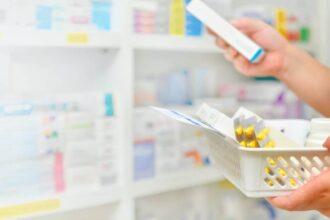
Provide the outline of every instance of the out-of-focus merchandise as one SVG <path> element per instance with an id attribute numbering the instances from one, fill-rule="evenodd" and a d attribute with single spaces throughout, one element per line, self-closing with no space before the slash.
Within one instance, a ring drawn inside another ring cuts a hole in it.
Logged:
<path id="1" fill-rule="evenodd" d="M 13 99 L 0 102 L 0 123 L 1 139 L 0 148 L 1 152 L 0 161 L 1 165 L 0 174 L 1 197 L 0 202 L 15 202 L 27 199 L 33 199 L 58 193 L 78 191 L 86 191 L 116 184 L 118 180 L 118 173 L 117 148 L 119 143 L 118 126 L 114 111 L 113 95 L 110 93 L 94 92 L 90 93 L 62 95 L 51 97 L 27 99 L 29 98 Z"/>
<path id="2" fill-rule="evenodd" d="M 134 20 L 134 31 L 137 33 L 146 33 L 169 34 L 173 36 L 200 36 L 204 35 L 204 25 L 190 13 L 186 11 L 186 6 L 189 4 L 191 0 L 155 0 L 157 1 L 149 0 L 133 0 Z M 224 4 L 229 5 L 230 1 L 226 0 L 219 0 L 217 1 L 211 0 L 212 7 L 225 11 Z"/>
<path id="3" fill-rule="evenodd" d="M 137 201 L 136 215 L 138 220 L 164 220 L 168 219 L 179 220 L 216 220 L 220 219 L 229 220 L 246 220 L 251 219 L 274 220 L 287 220 L 291 219 L 312 220 L 325 220 L 326 218 L 315 212 L 287 212 L 273 208 L 268 202 L 262 199 L 248 199 L 241 194 L 226 182 L 221 182 L 221 183 L 188 189 L 141 199 Z"/>
<path id="4" fill-rule="evenodd" d="M 170 3 L 170 19 L 169 17 L 170 23 L 170 34 L 174 36 L 184 36 L 185 32 L 185 2 L 182 0 L 171 0 Z"/>
<path id="5" fill-rule="evenodd" d="M 76 115 L 68 116 L 65 131 L 66 138 L 65 151 L 65 176 L 67 189 L 71 192 L 76 191 L 81 191 L 93 189 L 97 189 L 103 186 L 108 186 L 116 183 L 118 179 L 118 156 L 117 152 L 118 142 L 118 125 L 116 119 L 103 117 L 96 117 L 84 114 Z"/>
<path id="6" fill-rule="evenodd" d="M 216 72 L 203 68 L 197 68 L 191 70 L 185 69 L 161 75 L 160 77 L 155 75 L 138 77 L 136 81 L 135 96 L 135 103 L 137 106 L 146 105 L 154 105 L 158 104 L 167 105 L 190 105 L 197 99 L 215 97 L 217 96 L 218 79 Z"/>
<path id="7" fill-rule="evenodd" d="M 0 6 L 0 16 L 1 14 L 0 26 L 7 29 L 20 30 L 44 30 L 53 31 L 76 32 L 109 31 L 112 29 L 113 17 L 112 19 L 113 11 L 113 4 L 112 0 L 88 0 L 84 1 L 76 0 L 67 1 L 49 0 L 31 0 L 23 1 L 15 0 L 13 1 L 1 1 Z"/>
<path id="8" fill-rule="evenodd" d="M 219 91 L 220 101 L 211 100 L 206 102 L 215 106 L 219 110 L 227 114 L 233 114 L 239 106 L 244 106 L 261 116 L 265 118 L 301 118 L 305 116 L 304 104 L 291 92 L 282 83 L 276 82 L 269 82 L 265 81 L 255 82 L 246 83 L 226 83 L 219 86 Z M 224 103 L 220 103 L 222 99 Z"/>
<path id="9" fill-rule="evenodd" d="M 175 171 L 187 169 L 209 165 L 209 161 L 205 151 L 206 139 L 202 132 L 198 129 L 184 127 L 149 109 L 143 108 L 135 109 L 134 116 L 134 178 L 137 180 L 148 178 L 150 178 Z"/>
<path id="10" fill-rule="evenodd" d="M 152 105 L 164 105 L 168 106 L 179 105 L 199 105 L 205 102 L 217 108 L 221 111 L 227 114 L 233 114 L 239 106 L 245 106 L 265 118 L 300 118 L 306 116 L 304 104 L 280 82 L 262 81 L 251 81 L 243 83 L 223 83 L 218 72 L 203 68 L 198 68 L 194 69 L 185 69 L 161 75 L 144 75 L 137 78 L 135 85 L 135 106 Z"/>
<path id="11" fill-rule="evenodd" d="M 290 41 L 298 42 L 302 42 L 306 43 L 310 41 L 311 37 L 311 23 L 312 17 L 311 10 L 314 6 L 310 1 L 306 0 L 294 0 L 289 2 L 285 1 L 250 1 L 248 2 L 240 0 L 233 0 L 235 9 L 233 14 L 237 17 L 250 17 L 262 20 L 269 24 L 273 25 L 278 31 L 280 33 Z"/>
<path id="12" fill-rule="evenodd" d="M 158 8 L 158 4 L 156 1 L 140 0 L 137 0 L 133 1 L 133 7 L 134 13 L 133 11 L 134 21 L 134 31 L 138 33 L 154 33 L 156 30 L 156 22 L 160 22 L 159 25 L 159 29 L 160 31 L 162 24 L 161 26 L 162 21 L 158 20 L 157 12 Z"/>

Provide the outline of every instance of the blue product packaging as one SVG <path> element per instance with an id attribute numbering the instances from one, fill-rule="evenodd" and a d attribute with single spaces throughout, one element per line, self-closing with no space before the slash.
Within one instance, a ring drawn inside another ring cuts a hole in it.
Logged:
<path id="1" fill-rule="evenodd" d="M 40 30 L 50 30 L 52 29 L 52 25 L 53 9 L 51 6 L 43 6 L 41 5 L 37 7 L 36 22 L 36 28 Z"/>
<path id="2" fill-rule="evenodd" d="M 142 140 L 144 141 L 139 141 L 135 142 L 134 149 L 134 179 L 137 180 L 145 179 L 154 177 L 155 173 L 155 142 L 152 140 Z"/>
<path id="3" fill-rule="evenodd" d="M 112 6 L 110 2 L 109 1 L 101 0 L 94 0 L 92 4 L 92 21 L 95 26 L 100 30 L 104 30 L 107 31 L 111 30 L 111 10 Z"/>
<path id="4" fill-rule="evenodd" d="M 158 99 L 162 104 L 167 105 L 191 105 L 192 102 L 190 93 L 189 76 L 189 72 L 185 70 L 182 71 L 173 73 L 172 74 L 168 74 L 162 77 L 161 78 L 159 82 L 158 93 Z"/>
<path id="5" fill-rule="evenodd" d="M 199 20 L 189 12 L 187 10 L 186 12 L 186 35 L 189 36 L 201 36 L 203 33 L 203 25 L 201 21 Z M 191 1 L 192 0 L 185 0 L 186 5 L 188 5 Z"/>
<path id="6" fill-rule="evenodd" d="M 114 116 L 115 112 L 114 114 L 114 106 L 113 99 L 113 95 L 109 93 L 106 93 L 105 96 L 105 115 L 108 117 L 110 117 Z"/>

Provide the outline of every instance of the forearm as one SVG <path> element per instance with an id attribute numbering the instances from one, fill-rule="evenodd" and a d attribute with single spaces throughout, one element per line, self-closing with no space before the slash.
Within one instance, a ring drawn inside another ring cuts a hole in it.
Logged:
<path id="1" fill-rule="evenodd" d="M 329 117 L 330 117 L 330 69 L 329 69 L 314 59 L 306 52 L 296 47 L 290 45 L 287 49 L 287 58 L 284 62 L 284 68 L 280 75 L 277 77 L 282 81 L 301 99 L 313 107 L 321 113 Z"/>

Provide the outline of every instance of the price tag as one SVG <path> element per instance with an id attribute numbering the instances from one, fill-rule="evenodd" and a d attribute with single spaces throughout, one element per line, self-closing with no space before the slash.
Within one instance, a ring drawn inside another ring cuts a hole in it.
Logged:
<path id="1" fill-rule="evenodd" d="M 60 208 L 61 203 L 59 199 L 51 199 L 49 200 L 45 200 L 17 205 L 5 207 L 0 208 L 0 219 L 14 218 L 20 216 L 29 215 L 38 213 L 42 212 L 53 211 Z"/>
<path id="2" fill-rule="evenodd" d="M 80 45 L 88 44 L 89 42 L 89 35 L 86 33 L 71 33 L 67 34 L 67 43 L 70 44 L 82 44 Z"/>

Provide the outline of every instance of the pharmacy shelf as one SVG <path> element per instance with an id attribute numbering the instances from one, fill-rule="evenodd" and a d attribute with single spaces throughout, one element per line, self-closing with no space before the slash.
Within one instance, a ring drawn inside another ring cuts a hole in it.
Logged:
<path id="1" fill-rule="evenodd" d="M 123 193 L 123 189 L 119 187 L 115 187 L 115 188 L 107 190 L 101 190 L 93 192 L 85 193 L 81 193 L 78 195 L 66 195 L 61 197 L 61 210 L 62 212 L 93 207 L 94 207 L 107 204 L 119 202 L 122 198 Z"/>
<path id="2" fill-rule="evenodd" d="M 217 48 L 212 38 L 204 37 L 177 37 L 165 35 L 139 34 L 133 34 L 131 40 L 133 48 L 137 50 L 152 50 L 159 51 L 163 50 L 170 51 L 182 51 L 212 53 L 221 53 L 221 49 Z"/>
<path id="3" fill-rule="evenodd" d="M 50 211 L 35 211 L 35 213 L 24 215 L 24 213 L 20 213 L 23 214 L 12 218 L 17 219 L 32 219 L 36 217 L 46 217 L 51 215 L 58 214 L 78 210 L 83 210 L 83 209 L 96 207 L 109 204 L 114 204 L 118 203 L 122 200 L 123 190 L 121 187 L 114 187 L 116 188 L 106 190 L 102 190 L 91 192 L 87 192 L 74 194 L 70 194 L 45 198 L 41 198 L 35 201 L 37 203 L 42 204 L 43 201 L 54 200 L 58 200 L 60 205 L 59 208 L 56 208 Z M 2 209 L 10 208 L 15 207 L 23 207 L 23 210 L 25 205 L 32 204 L 35 202 L 33 201 L 29 201 L 25 204 L 14 204 L 10 206 L 6 207 L 2 207 Z"/>
<path id="4" fill-rule="evenodd" d="M 224 179 L 223 175 L 217 170 L 214 168 L 208 167 L 206 168 L 202 168 L 185 171 L 176 172 L 149 180 L 145 180 L 140 182 L 135 183 L 133 189 L 135 199 L 136 198 L 145 197 L 173 191 L 179 190 L 196 186 L 214 183 L 220 181 Z"/>
<path id="5" fill-rule="evenodd" d="M 57 47 L 80 48 L 78 47 L 87 48 L 95 48 L 116 49 L 122 47 L 122 38 L 121 34 L 117 33 L 91 33 L 85 32 L 69 33 L 46 31 L 10 31 L 6 32 L 0 32 L 0 46 L 7 47 Z"/>
<path id="6" fill-rule="evenodd" d="M 130 41 L 132 44 L 133 49 L 138 50 L 171 51 L 186 51 L 190 52 L 211 53 L 223 53 L 223 51 L 216 46 L 213 37 L 178 37 L 166 35 L 148 34 L 133 34 Z M 315 50 L 315 46 L 311 43 L 292 43 L 295 45 L 309 52 L 313 52 Z"/>

